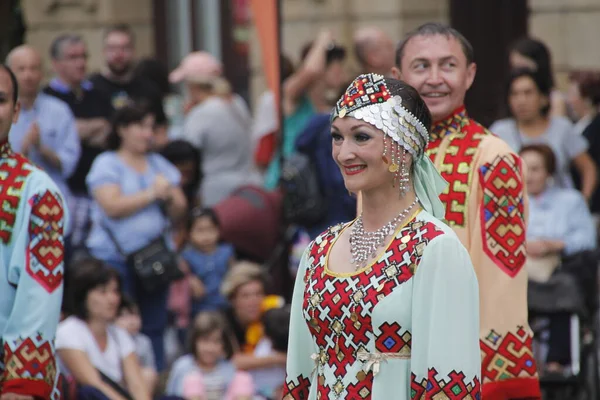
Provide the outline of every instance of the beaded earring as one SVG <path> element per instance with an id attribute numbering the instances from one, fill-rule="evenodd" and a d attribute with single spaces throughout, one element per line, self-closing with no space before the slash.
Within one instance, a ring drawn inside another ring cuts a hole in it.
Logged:
<path id="1" fill-rule="evenodd" d="M 402 159 L 401 163 L 399 181 L 400 194 L 402 197 L 405 196 L 409 189 L 409 171 L 410 167 L 407 158 L 407 152 L 403 147 L 402 152 Z"/>
<path id="2" fill-rule="evenodd" d="M 387 140 L 387 136 L 388 135 L 384 134 L 383 145 L 384 143 L 384 149 L 382 157 L 382 161 L 386 164 L 390 163 L 389 162 L 389 160 L 387 157 L 387 150 L 388 145 Z"/>

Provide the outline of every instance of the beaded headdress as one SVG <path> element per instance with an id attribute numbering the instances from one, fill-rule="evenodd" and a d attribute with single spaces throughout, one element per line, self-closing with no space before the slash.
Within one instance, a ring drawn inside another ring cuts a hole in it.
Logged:
<path id="1" fill-rule="evenodd" d="M 438 197 L 447 184 L 435 169 L 430 159 L 424 154 L 429 141 L 429 135 L 428 128 L 404 106 L 402 96 L 391 94 L 385 77 L 378 74 L 371 73 L 360 75 L 349 85 L 344 94 L 337 102 L 331 116 L 331 122 L 337 118 L 350 117 L 364 121 L 384 132 L 384 149 L 383 160 L 388 166 L 388 170 L 395 175 L 396 179 L 399 183 L 401 194 L 405 194 L 409 189 L 408 184 L 409 180 L 410 166 L 406 160 L 406 153 L 411 154 L 415 168 L 415 189 L 421 202 L 426 202 L 433 214 L 443 215 L 443 207 Z M 388 149 L 387 140 L 388 136 L 394 142 L 390 149 L 389 159 L 387 153 Z"/>

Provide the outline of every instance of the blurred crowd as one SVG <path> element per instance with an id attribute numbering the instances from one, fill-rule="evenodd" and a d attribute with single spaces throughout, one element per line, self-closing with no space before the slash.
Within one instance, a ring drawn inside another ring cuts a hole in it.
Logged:
<path id="1" fill-rule="evenodd" d="M 281 398 L 286 358 L 290 287 L 299 251 L 324 228 L 356 217 L 356 199 L 346 192 L 341 174 L 331 156 L 330 111 L 353 77 L 362 71 L 389 75 L 396 63 L 395 39 L 375 27 L 357 30 L 352 50 L 341 46 L 327 29 L 321 32 L 301 50 L 297 64 L 284 56 L 281 125 L 274 94 L 268 90 L 260 96 L 253 113 L 223 75 L 222 63 L 207 52 L 189 53 L 175 70 L 169 72 L 160 60 L 136 58 L 134 34 L 127 25 L 109 27 L 102 37 L 104 66 L 89 76 L 87 43 L 75 33 L 56 37 L 45 55 L 25 44 L 12 50 L 5 61 L 18 77 L 21 113 L 9 136 L 14 150 L 25 154 L 50 175 L 68 200 L 70 223 L 66 230 L 67 265 L 63 315 L 56 342 L 68 393 L 89 385 L 108 397 L 143 399 L 161 395 L 212 399 Z M 529 197 L 529 223 L 527 231 L 528 268 L 536 279 L 547 279 L 542 272 L 563 256 L 595 249 L 600 197 L 597 188 L 597 166 L 600 161 L 600 71 L 572 71 L 566 93 L 555 86 L 550 51 L 539 39 L 522 38 L 509 49 L 510 78 L 506 84 L 505 105 L 490 129 L 521 155 L 526 166 Z M 177 253 L 183 278 L 152 291 L 141 289 L 127 261 L 129 255 L 159 238 Z M 297 154 L 314 167 L 321 208 L 315 218 L 284 220 L 286 171 Z M 46 85 L 42 85 L 44 64 L 51 64 L 55 75 Z M 133 381 L 131 370 L 142 368 L 144 383 Z M 358 60 L 358 68 L 349 69 L 350 59 Z M 558 364 L 569 362 L 560 354 L 554 361 Z"/>

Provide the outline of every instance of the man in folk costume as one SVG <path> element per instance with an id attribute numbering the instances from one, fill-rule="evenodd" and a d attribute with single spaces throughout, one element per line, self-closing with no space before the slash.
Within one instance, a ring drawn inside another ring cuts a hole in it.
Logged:
<path id="1" fill-rule="evenodd" d="M 63 251 L 64 245 L 63 230 L 66 218 L 62 195 L 48 175 L 33 165 L 23 156 L 12 151 L 8 141 L 11 125 L 17 121 L 19 110 L 17 80 L 8 67 L 0 64 L 0 291 L 0 400 L 58 399 L 60 395 L 58 388 L 59 373 L 55 356 L 54 338 L 59 320 L 63 289 Z"/>
<path id="2" fill-rule="evenodd" d="M 441 24 L 427 23 L 408 34 L 398 47 L 393 75 L 416 88 L 427 104 L 434 121 L 427 153 L 449 185 L 440 197 L 446 207 L 445 219 L 469 251 L 480 284 L 480 343 L 482 359 L 482 398 L 487 400 L 540 399 L 540 392 L 537 372 L 532 350 L 532 333 L 528 325 L 527 300 L 527 274 L 524 267 L 526 257 L 525 238 L 527 203 L 521 159 L 510 150 L 509 146 L 467 115 L 464 105 L 465 94 L 473 82 L 476 71 L 471 44 L 457 31 Z"/>

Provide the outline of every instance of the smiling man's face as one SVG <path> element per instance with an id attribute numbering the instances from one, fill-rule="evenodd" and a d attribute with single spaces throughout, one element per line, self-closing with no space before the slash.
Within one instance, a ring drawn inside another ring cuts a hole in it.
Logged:
<path id="1" fill-rule="evenodd" d="M 468 63 L 466 56 L 459 41 L 452 36 L 434 34 L 413 37 L 405 45 L 399 67 L 399 77 L 417 90 L 426 103 L 432 115 L 434 122 L 441 121 L 464 103 L 465 94 L 472 84 L 475 76 L 476 69 L 475 62 Z"/>

